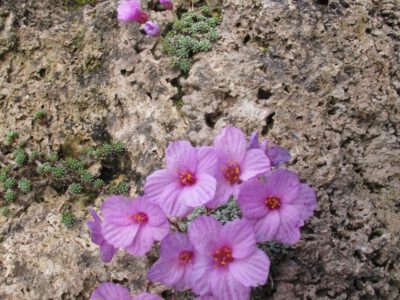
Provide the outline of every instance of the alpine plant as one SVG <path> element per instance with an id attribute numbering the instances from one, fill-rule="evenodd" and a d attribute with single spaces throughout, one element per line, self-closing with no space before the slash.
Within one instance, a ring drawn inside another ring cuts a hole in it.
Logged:
<path id="1" fill-rule="evenodd" d="M 188 141 L 183 140 L 170 142 L 166 150 L 166 161 L 163 169 L 153 171 L 146 179 L 143 196 L 132 198 L 121 196 L 113 196 L 106 198 L 100 209 L 102 219 L 94 210 L 90 210 L 93 220 L 87 222 L 93 242 L 99 246 L 101 260 L 105 263 L 110 262 L 119 249 L 135 256 L 143 256 L 152 251 L 153 255 L 158 252 L 158 259 L 150 268 L 147 275 L 148 287 L 153 283 L 161 283 L 179 292 L 189 290 L 196 294 L 197 300 L 250 300 L 251 288 L 266 284 L 269 274 L 270 260 L 266 253 L 259 249 L 256 244 L 272 241 L 292 245 L 301 239 L 301 227 L 311 218 L 316 207 L 316 195 L 314 189 L 300 180 L 297 174 L 282 167 L 291 157 L 289 151 L 268 141 L 260 144 L 257 132 L 253 133 L 248 143 L 244 133 L 238 128 L 230 126 L 223 129 L 216 138 L 212 146 L 194 146 Z M 108 282 L 100 284 L 93 292 L 91 299 L 156 300 L 161 297 L 146 292 L 133 297 L 125 287 Z M 240 208 L 242 217 L 223 224 L 212 216 L 216 209 L 230 200 L 235 198 Z M 198 207 L 203 207 L 206 215 L 190 214 Z M 159 242 L 159 247 L 153 248 Z"/>

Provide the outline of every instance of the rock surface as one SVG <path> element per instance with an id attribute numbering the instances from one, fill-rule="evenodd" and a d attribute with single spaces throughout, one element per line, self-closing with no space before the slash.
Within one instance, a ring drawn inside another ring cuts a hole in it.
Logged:
<path id="1" fill-rule="evenodd" d="M 145 177 L 162 163 L 165 147 L 169 140 L 189 138 L 193 143 L 210 143 L 217 132 L 229 123 L 238 126 L 248 133 L 258 129 L 263 135 L 290 149 L 293 157 L 290 167 L 318 190 L 318 209 L 315 216 L 304 228 L 302 241 L 289 251 L 272 270 L 273 285 L 264 299 L 398 299 L 400 295 L 400 124 L 400 3 L 395 0 L 223 0 L 223 21 L 219 28 L 221 38 L 209 53 L 199 54 L 186 80 L 171 66 L 158 41 L 142 35 L 135 25 L 118 24 L 115 17 L 116 1 L 99 1 L 95 4 L 72 9 L 63 1 L 9 1 L 0 6 L 0 135 L 12 128 L 29 134 L 45 148 L 50 144 L 55 148 L 78 141 L 82 144 L 102 141 L 108 136 L 126 143 L 136 180 L 132 185 L 131 194 L 139 193 Z M 79 224 L 69 232 L 59 225 L 59 209 L 63 197 L 53 196 L 40 203 L 35 203 L 20 217 L 8 221 L 0 220 L 0 299 L 87 299 L 94 287 L 100 282 L 111 279 L 126 284 L 134 294 L 144 289 L 146 261 L 121 254 L 108 266 L 101 265 L 96 248 L 90 242 L 84 222 L 87 218 L 87 207 L 76 207 Z M 33 114 L 44 108 L 51 114 L 51 122 L 45 131 L 32 122 Z M 164 13 L 152 11 L 150 15 L 164 27 L 176 17 L 172 11 Z M 184 105 L 180 110 L 171 99 L 179 95 L 178 87 L 182 87 Z M 94 205 L 100 207 L 100 198 Z"/>

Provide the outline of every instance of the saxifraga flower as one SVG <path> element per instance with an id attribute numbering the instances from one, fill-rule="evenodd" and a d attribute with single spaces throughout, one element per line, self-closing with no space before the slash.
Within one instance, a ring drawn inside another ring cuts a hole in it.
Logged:
<path id="1" fill-rule="evenodd" d="M 246 137 L 240 129 L 233 127 L 225 127 L 216 138 L 214 142 L 214 148 L 218 157 L 217 186 L 216 194 L 213 200 L 206 204 L 207 207 L 214 208 L 219 206 L 227 202 L 230 196 L 238 197 L 241 184 L 251 178 L 264 173 L 270 170 L 270 164 L 269 160 L 262 149 L 253 149 L 247 150 L 247 146 Z"/>
<path id="2" fill-rule="evenodd" d="M 293 171 L 283 170 L 276 170 L 266 174 L 265 178 L 255 178 L 247 182 L 243 185 L 238 198 L 238 202 L 244 217 L 254 224 L 257 240 L 260 242 L 273 240 L 290 245 L 296 243 L 300 238 L 300 227 L 304 225 L 304 221 L 311 217 L 316 206 L 316 198 L 315 191 L 306 184 L 301 184 L 298 177 Z"/>
<path id="3" fill-rule="evenodd" d="M 186 234 L 177 232 L 171 233 L 161 241 L 160 257 L 159 260 L 152 266 L 147 275 L 148 280 L 155 282 L 160 282 L 166 285 L 174 288 L 180 291 L 190 288 L 190 278 L 192 270 L 192 266 L 196 259 L 197 254 L 194 247 Z"/>
<path id="4" fill-rule="evenodd" d="M 264 284 L 267 280 L 269 271 L 270 261 L 267 255 L 256 247 L 256 239 L 253 227 L 248 221 L 239 219 L 228 223 L 223 226 L 212 217 L 208 216 L 200 216 L 194 222 L 190 224 L 188 234 L 192 243 L 199 254 L 193 265 L 193 270 L 191 276 L 191 287 L 194 292 L 200 295 L 213 295 L 214 298 L 221 300 L 246 300 L 250 299 L 250 292 L 252 287 Z"/>
<path id="5" fill-rule="evenodd" d="M 117 7 L 118 15 L 118 20 L 125 22 L 136 22 L 140 24 L 145 24 L 148 20 L 148 15 L 141 8 L 141 4 L 139 0 L 122 0 L 119 4 L 118 9 Z"/>
<path id="6" fill-rule="evenodd" d="M 161 241 L 169 232 L 169 223 L 166 217 L 160 208 L 145 198 L 145 196 L 136 198 L 135 200 L 127 198 L 123 196 L 112 196 L 103 203 L 101 210 L 104 217 L 104 221 L 102 225 L 102 232 L 107 242 L 115 247 L 123 248 L 133 255 L 138 256 L 142 256 L 151 250 L 154 241 Z"/>
<path id="7" fill-rule="evenodd" d="M 145 195 L 153 202 L 159 205 L 168 216 L 183 217 L 189 214 L 195 207 L 203 205 L 214 198 L 217 183 L 214 177 L 216 172 L 217 165 L 217 158 L 214 150 L 210 147 L 205 147 L 195 148 L 187 141 L 176 141 L 169 144 L 166 153 L 167 168 L 153 172 L 146 180 L 145 188 Z"/>

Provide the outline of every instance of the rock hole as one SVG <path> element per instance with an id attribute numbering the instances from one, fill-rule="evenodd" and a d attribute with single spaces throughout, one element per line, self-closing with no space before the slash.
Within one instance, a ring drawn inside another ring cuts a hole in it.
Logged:
<path id="1" fill-rule="evenodd" d="M 316 0 L 316 3 L 322 5 L 328 5 L 329 4 L 329 0 Z"/>
<path id="2" fill-rule="evenodd" d="M 221 111 L 215 111 L 217 112 L 210 113 L 206 113 L 205 116 L 205 121 L 207 125 L 211 128 L 214 128 L 216 123 L 220 117 L 221 117 L 222 113 Z"/>
<path id="3" fill-rule="evenodd" d="M 246 44 L 250 41 L 251 38 L 250 35 L 246 35 L 244 39 L 243 38 L 243 43 Z"/>
<path id="4" fill-rule="evenodd" d="M 127 72 L 125 69 L 121 69 L 120 71 L 121 75 L 125 76 Z"/>
<path id="5" fill-rule="evenodd" d="M 263 134 L 261 135 L 267 135 L 271 129 L 272 129 L 274 124 L 274 120 L 275 112 L 267 116 L 265 120 L 266 124 L 263 128 L 261 133 Z"/>
<path id="6" fill-rule="evenodd" d="M 45 68 L 41 68 L 38 72 L 40 77 L 42 77 L 43 78 L 46 74 L 46 69 Z"/>
<path id="7" fill-rule="evenodd" d="M 272 95 L 271 91 L 268 89 L 259 88 L 257 94 L 258 99 L 266 100 L 269 99 Z"/>

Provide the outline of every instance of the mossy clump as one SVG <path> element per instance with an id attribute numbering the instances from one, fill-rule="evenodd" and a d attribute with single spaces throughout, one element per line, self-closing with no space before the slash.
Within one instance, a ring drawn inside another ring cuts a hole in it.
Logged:
<path id="1" fill-rule="evenodd" d="M 200 52 L 210 51 L 212 47 L 212 43 L 218 40 L 219 36 L 216 28 L 220 21 L 219 17 L 212 16 L 207 6 L 198 10 L 186 12 L 178 19 L 173 23 L 171 29 L 167 34 L 165 38 L 165 47 L 166 51 L 172 58 L 173 66 L 181 70 L 184 74 L 188 73 L 193 62 L 193 55 Z"/>
<path id="2" fill-rule="evenodd" d="M 95 5 L 97 2 L 97 0 L 64 0 L 64 4 L 66 8 L 71 9 L 78 9 L 88 4 L 93 5 Z"/>
<path id="3" fill-rule="evenodd" d="M 76 223 L 76 219 L 74 213 L 70 211 L 65 211 L 67 212 L 62 213 L 61 219 L 61 223 L 66 227 L 68 228 L 72 228 L 75 223 Z"/>

